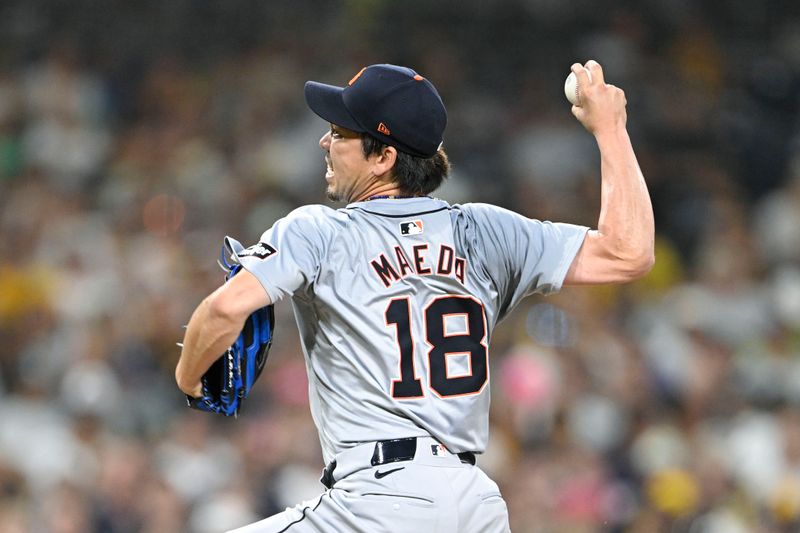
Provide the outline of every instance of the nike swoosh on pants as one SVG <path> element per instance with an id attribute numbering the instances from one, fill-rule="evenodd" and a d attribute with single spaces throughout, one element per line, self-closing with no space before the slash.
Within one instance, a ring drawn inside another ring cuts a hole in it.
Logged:
<path id="1" fill-rule="evenodd" d="M 377 470 L 374 474 L 376 479 L 380 479 L 392 473 L 396 472 L 405 468 L 406 467 L 400 467 L 382 472 L 378 471 Z"/>

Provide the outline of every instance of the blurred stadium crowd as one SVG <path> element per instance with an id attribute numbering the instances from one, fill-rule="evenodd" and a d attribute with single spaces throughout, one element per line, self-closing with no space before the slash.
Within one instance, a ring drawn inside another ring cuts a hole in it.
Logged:
<path id="1" fill-rule="evenodd" d="M 633 286 L 565 289 L 559 296 L 527 299 L 496 332 L 491 353 L 493 407 L 491 445 L 479 462 L 502 486 L 515 533 L 691 531 L 701 533 L 800 531 L 800 19 L 795 2 L 477 0 L 435 2 L 374 0 L 273 2 L 32 0 L 0 3 L 0 532 L 216 532 L 257 519 L 319 494 L 322 459 L 307 403 L 305 368 L 289 304 L 279 304 L 277 337 L 264 376 L 237 421 L 189 411 L 172 378 L 183 326 L 200 299 L 223 280 L 214 262 L 225 233 L 251 243 L 276 220 L 300 204 L 323 202 L 324 160 L 316 142 L 327 127 L 305 108 L 301 87 L 308 78 L 342 85 L 362 66 L 378 62 L 409 64 L 435 82 L 449 108 L 446 144 L 456 172 L 438 195 L 453 202 L 487 201 L 532 217 L 595 225 L 599 206 L 598 158 L 592 139 L 571 116 L 561 88 L 570 63 L 596 57 L 604 66 L 607 80 L 627 90 L 630 132 L 653 196 L 658 231 L 657 266 L 647 278 Z"/>

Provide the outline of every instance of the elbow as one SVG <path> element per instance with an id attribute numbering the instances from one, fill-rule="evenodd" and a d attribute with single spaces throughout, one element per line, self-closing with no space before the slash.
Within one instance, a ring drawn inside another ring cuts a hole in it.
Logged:
<path id="1" fill-rule="evenodd" d="M 625 274 L 626 281 L 633 281 L 641 278 L 645 276 L 651 271 L 655 264 L 655 255 L 652 246 L 649 250 L 625 260 L 626 265 Z"/>
<path id="2" fill-rule="evenodd" d="M 653 242 L 634 245 L 631 242 L 618 241 L 607 241 L 607 245 L 613 243 L 613 246 L 607 246 L 605 250 L 606 255 L 613 266 L 615 283 L 626 283 L 634 281 L 643 277 L 651 271 L 655 263 L 655 256 Z"/>
<path id="3" fill-rule="evenodd" d="M 651 271 L 655 264 L 655 255 L 652 251 L 646 255 L 637 263 L 637 267 L 636 272 L 637 274 L 636 279 L 640 278 L 645 276 Z"/>

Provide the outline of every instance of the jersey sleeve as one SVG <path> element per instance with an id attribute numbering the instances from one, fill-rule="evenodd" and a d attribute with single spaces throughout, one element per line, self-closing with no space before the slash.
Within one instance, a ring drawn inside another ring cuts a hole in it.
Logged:
<path id="1" fill-rule="evenodd" d="M 271 228 L 264 232 L 258 243 L 247 248 L 238 255 L 243 268 L 255 275 L 262 285 L 273 303 L 309 286 L 317 276 L 326 250 L 326 243 L 331 231 L 330 225 L 326 223 L 328 207 L 311 205 L 296 209 L 284 218 L 278 220 Z"/>
<path id="2" fill-rule="evenodd" d="M 506 209 L 486 204 L 468 204 L 470 214 L 474 224 L 473 237 L 483 259 L 483 267 L 497 286 L 504 313 L 515 307 L 524 296 L 534 293 L 550 294 L 560 290 L 570 266 L 581 246 L 589 227 L 530 219 Z"/>

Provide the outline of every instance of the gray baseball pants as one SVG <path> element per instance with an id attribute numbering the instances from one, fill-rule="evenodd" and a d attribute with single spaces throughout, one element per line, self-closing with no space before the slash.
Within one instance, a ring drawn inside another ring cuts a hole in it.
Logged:
<path id="1" fill-rule="evenodd" d="M 501 533 L 510 533 L 506 505 L 497 486 L 480 468 L 449 452 L 431 437 L 417 437 L 413 457 L 372 466 L 379 453 L 375 443 L 366 443 L 340 453 L 335 459 L 335 468 L 327 470 L 329 489 L 318 497 L 263 520 L 234 530 L 229 533 Z"/>

